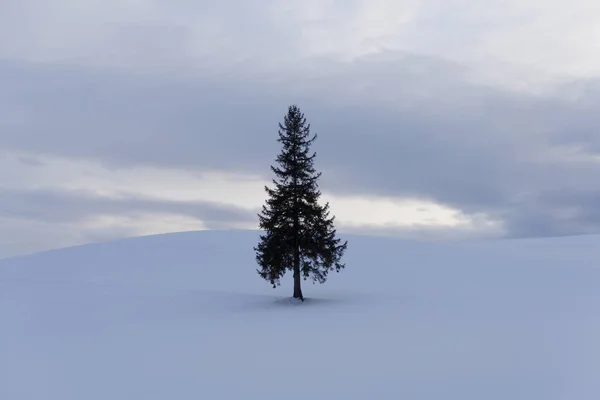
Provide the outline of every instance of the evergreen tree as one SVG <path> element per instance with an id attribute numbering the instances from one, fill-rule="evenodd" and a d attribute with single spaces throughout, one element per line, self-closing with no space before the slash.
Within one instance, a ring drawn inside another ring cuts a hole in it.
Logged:
<path id="1" fill-rule="evenodd" d="M 259 243 L 254 249 L 256 253 L 256 260 L 260 267 L 257 271 L 261 277 L 272 284 L 274 288 L 280 285 L 280 280 L 287 271 L 293 271 L 294 283 L 293 297 L 304 301 L 301 286 L 301 277 L 305 280 L 310 277 L 314 282 L 324 283 L 330 271 L 335 269 L 337 273 L 346 266 L 340 262 L 348 243 L 342 242 L 336 235 L 334 224 L 335 216 L 330 217 L 329 204 L 319 205 L 321 193 L 318 188 L 318 180 L 322 174 L 316 172 L 313 164 L 317 153 L 310 154 L 310 146 L 317 138 L 316 134 L 311 137 L 310 126 L 297 106 L 293 105 L 289 108 L 283 124 L 279 123 L 279 137 L 277 141 L 282 144 L 282 149 L 276 160 L 279 166 L 270 166 L 277 179 L 273 179 L 273 188 L 265 187 L 268 198 L 259 215 L 259 225 L 265 234 L 261 234 Z"/>

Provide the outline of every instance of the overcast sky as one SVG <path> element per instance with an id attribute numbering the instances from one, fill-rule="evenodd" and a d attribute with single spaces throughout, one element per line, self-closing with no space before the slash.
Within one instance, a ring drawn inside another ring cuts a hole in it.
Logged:
<path id="1" fill-rule="evenodd" d="M 0 5 L 0 258 L 57 247 L 137 235 L 199 229 L 256 228 L 256 213 L 266 197 L 262 188 L 271 178 L 269 168 L 278 152 L 277 127 L 291 103 L 300 106 L 316 134 L 317 168 L 323 172 L 321 187 L 337 218 L 340 231 L 437 238 L 549 236 L 600 232 L 600 3 L 592 0 L 306 0 L 302 1 L 178 0 L 1 0 Z"/>

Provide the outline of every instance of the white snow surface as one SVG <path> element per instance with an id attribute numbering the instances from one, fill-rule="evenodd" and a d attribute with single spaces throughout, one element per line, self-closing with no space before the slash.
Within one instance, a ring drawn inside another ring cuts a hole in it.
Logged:
<path id="1" fill-rule="evenodd" d="M 57 250 L 0 261 L 0 400 L 235 399 L 345 399 L 570 400 L 600 400 L 600 236 L 452 243 L 427 243 L 385 238 L 348 236 L 347 270 L 332 274 L 324 286 L 304 281 L 305 303 L 291 301 L 292 277 L 288 274 L 277 290 L 257 276 L 253 249 L 259 233 L 250 231 L 209 231 L 151 236 Z"/>

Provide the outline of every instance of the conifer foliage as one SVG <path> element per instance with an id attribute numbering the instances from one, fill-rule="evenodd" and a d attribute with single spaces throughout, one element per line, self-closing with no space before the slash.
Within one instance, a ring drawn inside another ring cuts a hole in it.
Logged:
<path id="1" fill-rule="evenodd" d="M 283 124 L 279 123 L 279 136 L 278 141 L 283 147 L 276 160 L 279 165 L 270 167 L 276 178 L 273 181 L 273 188 L 265 187 L 268 197 L 259 217 L 259 227 L 264 231 L 255 249 L 257 262 L 260 267 L 257 271 L 260 277 L 271 283 L 274 288 L 280 285 L 280 280 L 288 270 L 293 272 L 294 282 L 293 297 L 304 301 L 301 286 L 301 281 L 312 277 L 313 283 L 324 283 L 327 279 L 328 273 L 334 270 L 338 272 L 346 266 L 340 261 L 348 245 L 337 238 L 334 224 L 335 216 L 330 216 L 329 203 L 319 204 L 321 194 L 317 183 L 322 173 L 317 173 L 314 167 L 315 152 L 311 153 L 310 147 L 317 137 L 316 133 L 311 136 L 310 127 L 304 115 L 296 105 L 290 105 Z"/>

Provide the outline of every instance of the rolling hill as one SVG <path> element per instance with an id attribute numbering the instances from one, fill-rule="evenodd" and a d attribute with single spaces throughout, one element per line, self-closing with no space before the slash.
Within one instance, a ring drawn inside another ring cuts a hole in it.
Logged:
<path id="1" fill-rule="evenodd" d="M 600 236 L 450 243 L 428 243 L 386 238 L 348 236 L 347 270 L 332 275 L 324 286 L 304 282 L 305 303 L 291 302 L 291 276 L 276 290 L 256 275 L 253 249 L 259 233 L 250 231 L 206 231 L 149 236 L 69 248 L 0 260 L 0 400 L 232 399 L 338 399 L 583 400 L 600 398 Z"/>

